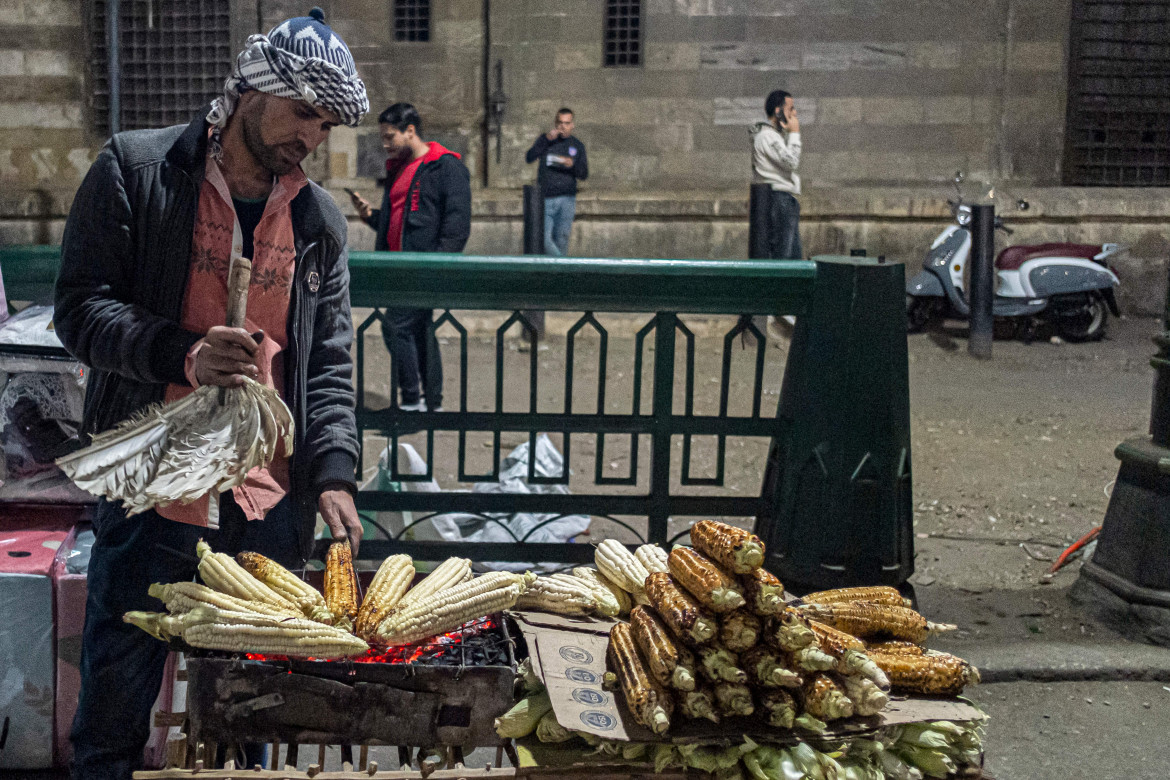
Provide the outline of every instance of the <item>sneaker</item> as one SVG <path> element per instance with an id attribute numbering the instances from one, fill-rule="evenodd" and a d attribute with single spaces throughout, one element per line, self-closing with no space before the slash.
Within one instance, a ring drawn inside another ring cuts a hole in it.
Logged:
<path id="1" fill-rule="evenodd" d="M 399 404 L 398 409 L 401 411 L 424 411 L 424 405 L 422 400 L 411 403 L 405 403 Z"/>

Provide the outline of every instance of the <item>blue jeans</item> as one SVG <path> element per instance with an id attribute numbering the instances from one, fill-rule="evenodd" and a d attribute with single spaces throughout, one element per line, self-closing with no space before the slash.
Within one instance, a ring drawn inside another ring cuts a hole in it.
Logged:
<path id="1" fill-rule="evenodd" d="M 575 215 L 575 196 L 571 195 L 564 196 L 546 197 L 544 203 L 544 240 L 545 254 L 552 256 L 565 256 L 567 253 L 571 230 Z"/>
<path id="2" fill-rule="evenodd" d="M 803 259 L 803 254 L 799 231 L 800 204 L 791 193 L 771 190 L 770 197 L 768 241 L 769 257 L 773 259 Z"/>
<path id="3" fill-rule="evenodd" d="M 254 550 L 288 567 L 299 564 L 296 513 L 289 498 L 282 500 L 263 520 L 247 522 L 228 492 L 221 502 L 220 529 L 215 530 L 167 520 L 153 511 L 127 518 L 121 506 L 100 500 L 93 522 L 96 537 L 88 570 L 88 592 L 82 644 L 80 697 L 70 737 L 75 753 L 71 769 L 74 780 L 127 780 L 142 766 L 143 752 L 150 731 L 149 714 L 160 689 L 168 646 L 121 619 L 129 610 L 164 611 L 162 603 L 147 593 L 150 584 L 192 580 L 197 570 L 196 543 L 202 537 L 217 551 L 233 554 L 243 550 Z"/>
<path id="4" fill-rule="evenodd" d="M 443 384 L 442 364 L 437 337 L 429 331 L 434 310 L 424 309 L 389 309 L 386 313 L 388 327 L 383 328 L 384 341 L 393 358 L 402 404 L 414 404 L 420 402 L 420 385 L 427 398 L 427 407 L 433 410 L 442 406 Z"/>

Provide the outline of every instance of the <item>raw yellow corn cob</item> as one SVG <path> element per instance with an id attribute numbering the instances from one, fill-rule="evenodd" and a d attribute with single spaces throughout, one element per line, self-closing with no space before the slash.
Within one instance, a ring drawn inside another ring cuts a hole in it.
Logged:
<path id="1" fill-rule="evenodd" d="M 737 666 L 738 660 L 735 655 L 725 648 L 714 647 L 700 648 L 697 652 L 699 663 L 699 670 L 705 679 L 713 683 L 723 682 L 740 683 L 747 682 L 747 673 Z"/>
<path id="2" fill-rule="evenodd" d="M 957 695 L 968 685 L 978 684 L 980 678 L 978 669 L 961 658 L 948 654 L 928 650 L 924 655 L 918 656 L 900 654 L 892 655 L 874 653 L 870 656 L 888 676 L 893 690 L 897 692 L 937 695 Z"/>
<path id="3" fill-rule="evenodd" d="M 747 673 L 749 679 L 749 683 L 767 688 L 782 687 L 798 688 L 803 684 L 803 678 L 799 673 L 786 667 L 777 654 L 763 646 L 758 646 L 739 656 L 739 667 Z"/>
<path id="4" fill-rule="evenodd" d="M 334 616 L 334 625 L 348 631 L 352 631 L 359 607 L 359 588 L 357 578 L 352 563 L 352 549 L 347 541 L 331 543 L 327 553 L 324 580 L 324 594 L 328 608 Z"/>
<path id="5" fill-rule="evenodd" d="M 886 641 L 870 642 L 866 643 L 867 652 L 891 655 L 911 655 L 920 656 L 925 653 L 925 648 L 918 644 L 903 640 L 888 640 Z"/>
<path id="6" fill-rule="evenodd" d="M 853 716 L 853 703 L 833 678 L 826 674 L 819 673 L 809 676 L 801 690 L 804 711 L 823 721 L 829 721 Z"/>
<path id="7" fill-rule="evenodd" d="M 708 643 L 715 638 L 718 627 L 716 619 L 699 605 L 693 598 L 676 585 L 668 573 L 655 572 L 646 579 L 646 594 L 651 604 L 663 622 L 674 635 L 690 646 L 697 647 Z"/>
<path id="8" fill-rule="evenodd" d="M 595 550 L 595 565 L 606 577 L 619 585 L 633 595 L 643 595 L 645 591 L 645 581 L 649 573 L 643 565 L 623 544 L 611 538 L 600 542 Z"/>
<path id="9" fill-rule="evenodd" d="M 263 602 L 279 608 L 293 608 L 299 615 L 302 611 L 292 602 L 282 596 L 252 575 L 236 562 L 230 555 L 212 552 L 210 546 L 201 539 L 197 544 L 196 552 L 199 558 L 198 571 L 205 584 L 214 589 L 232 596 L 246 600 Z"/>
<path id="10" fill-rule="evenodd" d="M 805 671 L 824 671 L 835 670 L 838 665 L 837 659 L 821 650 L 818 646 L 814 645 L 800 649 L 789 654 L 791 664 L 794 668 Z"/>
<path id="11" fill-rule="evenodd" d="M 780 613 L 767 618 L 764 629 L 764 638 L 766 643 L 781 650 L 792 652 L 813 645 L 816 640 L 816 636 L 809 625 L 808 620 L 794 609 L 785 607 Z"/>
<path id="12" fill-rule="evenodd" d="M 673 639 L 652 608 L 647 606 L 637 606 L 630 613 L 630 624 L 635 641 L 647 662 L 649 671 L 661 685 L 681 691 L 695 691 L 695 659 L 692 653 Z"/>
<path id="13" fill-rule="evenodd" d="M 719 723 L 721 719 L 715 708 L 714 697 L 712 690 L 705 687 L 689 691 L 676 693 L 680 712 L 686 717 L 692 719 L 707 719 L 715 723 Z"/>
<path id="14" fill-rule="evenodd" d="M 315 588 L 278 563 L 258 553 L 247 551 L 237 553 L 236 560 L 248 572 L 275 591 L 281 596 L 298 606 L 304 615 L 315 621 L 331 625 L 334 620 L 326 605 L 323 595 Z"/>
<path id="15" fill-rule="evenodd" d="M 729 682 L 723 682 L 716 685 L 714 689 L 717 708 L 721 714 L 731 716 L 747 716 L 754 713 L 754 704 L 751 691 L 746 685 Z"/>
<path id="16" fill-rule="evenodd" d="M 551 709 L 543 715 L 537 724 L 535 732 L 539 741 L 546 743 L 557 743 L 564 742 L 572 738 L 572 733 L 563 727 L 557 720 L 554 713 Z"/>
<path id="17" fill-rule="evenodd" d="M 832 604 L 807 604 L 800 607 L 801 614 L 834 627 L 863 640 L 889 638 L 906 640 L 921 644 L 929 634 L 957 629 L 953 625 L 932 623 L 914 610 L 903 606 L 866 602 L 847 602 Z"/>
<path id="18" fill-rule="evenodd" d="M 148 593 L 164 602 L 171 613 L 188 612 L 202 606 L 209 606 L 228 611 L 253 612 L 284 618 L 300 617 L 304 614 L 290 603 L 278 607 L 267 602 L 247 600 L 228 595 L 205 585 L 193 582 L 178 582 L 176 583 L 155 583 L 149 586 Z"/>
<path id="19" fill-rule="evenodd" d="M 712 560 L 690 548 L 676 546 L 668 556 L 668 564 L 670 573 L 675 582 L 693 596 L 702 604 L 717 614 L 733 611 L 745 605 L 745 600 L 738 583 L 734 578 L 720 569 Z"/>
<path id="20" fill-rule="evenodd" d="M 729 650 L 735 653 L 740 653 L 749 650 L 757 644 L 762 630 L 762 622 L 760 618 L 746 610 L 742 609 L 722 616 L 720 620 L 719 641 Z"/>
<path id="21" fill-rule="evenodd" d="M 527 736 L 535 731 L 538 723 L 543 716 L 553 708 L 548 691 L 543 691 L 526 697 L 505 713 L 494 720 L 494 728 L 498 736 L 507 739 L 517 739 Z"/>
<path id="22" fill-rule="evenodd" d="M 810 625 L 817 636 L 820 649 L 838 660 L 837 670 L 844 675 L 859 675 L 870 680 L 884 690 L 889 690 L 890 683 L 887 677 L 865 652 L 863 642 L 849 634 L 814 620 L 810 620 Z"/>
<path id="23" fill-rule="evenodd" d="M 641 563 L 648 573 L 656 571 L 663 572 L 668 571 L 667 558 L 667 552 L 662 548 L 655 544 L 644 544 L 637 548 L 634 553 L 635 558 Z"/>
<path id="24" fill-rule="evenodd" d="M 888 586 L 866 586 L 842 588 L 820 591 L 808 594 L 801 599 L 802 603 L 811 604 L 831 604 L 856 601 L 864 601 L 910 607 L 911 603 L 909 599 L 905 599 L 896 588 Z"/>
<path id="25" fill-rule="evenodd" d="M 784 609 L 783 586 L 780 580 L 770 572 L 761 567 L 740 576 L 740 581 L 744 595 L 750 608 L 760 615 L 770 615 L 777 614 Z"/>
<path id="26" fill-rule="evenodd" d="M 757 690 L 756 694 L 759 706 L 767 715 L 767 723 L 776 728 L 792 729 L 798 708 L 795 698 L 791 693 L 782 689 Z"/>
<path id="27" fill-rule="evenodd" d="M 370 637 L 379 624 L 391 610 L 395 608 L 410 587 L 415 575 L 415 568 L 410 555 L 400 554 L 387 557 L 380 565 L 364 595 L 354 623 L 354 633 L 363 638 Z"/>
<path id="28" fill-rule="evenodd" d="M 745 574 L 761 566 L 764 559 L 764 547 L 759 538 L 749 532 L 739 528 L 712 520 L 703 520 L 694 524 L 690 531 L 691 542 L 694 548 L 727 569 L 737 574 Z"/>
<path id="29" fill-rule="evenodd" d="M 674 704 L 667 690 L 653 679 L 640 656 L 629 625 L 624 623 L 618 623 L 611 629 L 607 652 L 607 664 L 617 677 L 627 705 L 637 722 L 660 735 L 669 730 Z"/>
<path id="30" fill-rule="evenodd" d="M 443 590 L 460 585 L 472 579 L 471 561 L 467 558 L 452 557 L 444 561 L 421 580 L 418 585 L 408 590 L 399 602 L 397 609 L 402 609 L 413 603 L 426 599 Z"/>
<path id="31" fill-rule="evenodd" d="M 850 676 L 842 676 L 837 679 L 854 705 L 854 714 L 860 716 L 869 716 L 877 714 L 883 710 L 889 701 L 889 695 L 884 691 L 873 681 L 864 677 Z"/>
<path id="32" fill-rule="evenodd" d="M 629 616 L 632 605 L 629 594 L 619 586 L 606 578 L 597 569 L 589 567 L 577 567 L 571 570 L 572 576 L 579 578 L 591 588 L 604 614 L 611 617 Z"/>
<path id="33" fill-rule="evenodd" d="M 469 621 L 512 607 L 521 594 L 536 577 L 532 573 L 516 574 L 505 572 L 492 572 L 452 587 L 444 589 L 431 596 L 394 611 L 385 618 L 374 633 L 376 643 L 388 645 L 408 644 L 453 630 Z"/>
<path id="34" fill-rule="evenodd" d="M 583 581 L 569 575 L 555 574 L 537 577 L 519 598 L 515 606 L 521 609 L 530 609 L 566 615 L 587 615 L 600 613 L 600 608 L 590 589 Z"/>

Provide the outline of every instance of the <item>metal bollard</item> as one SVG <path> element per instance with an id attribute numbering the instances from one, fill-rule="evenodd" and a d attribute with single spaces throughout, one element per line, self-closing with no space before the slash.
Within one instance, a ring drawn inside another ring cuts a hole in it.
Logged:
<path id="1" fill-rule="evenodd" d="M 995 217 L 993 205 L 976 205 L 972 207 L 972 247 L 969 272 L 970 284 L 969 302 L 970 306 L 968 351 L 972 356 L 982 359 L 992 358 L 993 329 L 994 323 L 993 310 L 994 288 L 994 237 Z"/>
<path id="2" fill-rule="evenodd" d="M 534 185 L 523 185 L 523 255 L 544 255 L 544 198 L 539 188 Z M 543 338 L 545 329 L 545 311 L 532 310 L 523 312 L 535 329 L 537 338 Z"/>
<path id="3" fill-rule="evenodd" d="M 752 184 L 750 188 L 749 203 L 749 236 L 748 259 L 766 259 L 770 257 L 769 244 L 768 240 L 769 234 L 770 184 Z"/>

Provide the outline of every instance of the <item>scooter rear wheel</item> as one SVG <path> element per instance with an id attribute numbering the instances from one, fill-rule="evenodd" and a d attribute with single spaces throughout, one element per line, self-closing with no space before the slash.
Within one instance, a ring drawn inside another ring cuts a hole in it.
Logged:
<path id="1" fill-rule="evenodd" d="M 1098 291 L 1075 295 L 1055 296 L 1052 301 L 1053 323 L 1059 335 L 1066 341 L 1080 343 L 1100 340 L 1106 333 L 1109 313 L 1104 298 Z"/>
<path id="2" fill-rule="evenodd" d="M 922 297 L 906 295 L 907 333 L 917 333 L 923 331 L 938 315 L 938 307 L 936 299 L 928 297 Z"/>

